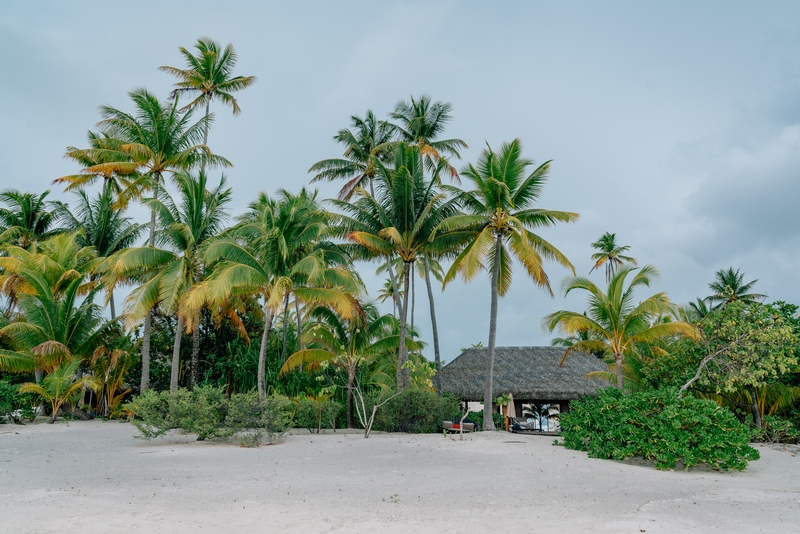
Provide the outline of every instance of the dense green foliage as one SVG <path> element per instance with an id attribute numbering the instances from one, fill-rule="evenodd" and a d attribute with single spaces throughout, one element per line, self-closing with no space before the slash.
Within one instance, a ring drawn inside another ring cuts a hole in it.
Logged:
<path id="1" fill-rule="evenodd" d="M 34 408 L 37 401 L 36 397 L 32 393 L 19 393 L 19 385 L 11 383 L 5 380 L 0 380 L 0 422 L 4 422 L 4 416 L 10 421 L 17 423 L 21 423 L 25 420 L 33 420 L 35 413 Z"/>
<path id="2" fill-rule="evenodd" d="M 317 398 L 302 396 L 297 398 L 294 404 L 294 409 L 293 426 L 300 428 L 305 428 L 312 432 L 319 433 L 322 428 L 337 429 L 337 420 L 339 420 L 344 408 L 341 403 L 328 399 L 324 395 Z"/>
<path id="3" fill-rule="evenodd" d="M 571 403 L 571 411 L 561 416 L 563 443 L 567 448 L 587 451 L 590 457 L 621 460 L 631 457 L 639 457 L 653 461 L 658 469 L 670 469 L 681 463 L 686 469 L 702 463 L 717 469 L 745 469 L 748 462 L 759 458 L 758 451 L 749 446 L 751 431 L 728 410 L 711 401 L 693 398 L 678 398 L 677 391 L 671 388 L 627 395 L 616 389 L 607 388 L 598 397 Z"/>
<path id="4" fill-rule="evenodd" d="M 435 391 L 416 389 L 408 389 L 390 400 L 378 410 L 374 424 L 375 430 L 391 432 L 424 433 L 434 433 L 439 431 L 442 420 L 452 419 L 460 415 L 458 400 L 449 396 L 439 397 Z M 438 419 L 441 413 L 444 419 Z"/>

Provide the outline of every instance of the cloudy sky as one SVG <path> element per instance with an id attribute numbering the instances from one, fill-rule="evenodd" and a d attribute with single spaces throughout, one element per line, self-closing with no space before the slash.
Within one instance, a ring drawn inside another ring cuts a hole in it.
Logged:
<path id="1" fill-rule="evenodd" d="M 69 199 L 49 182 L 78 169 L 62 158 L 66 145 L 83 146 L 101 103 L 130 110 L 127 91 L 141 86 L 166 97 L 173 79 L 156 69 L 161 65 L 182 66 L 178 46 L 191 47 L 200 35 L 234 45 L 239 53 L 239 74 L 258 76 L 258 84 L 240 94 L 241 116 L 218 106 L 209 145 L 236 165 L 226 173 L 236 195 L 232 212 L 239 213 L 258 191 L 295 190 L 309 183 L 308 167 L 318 160 L 342 154 L 332 137 L 350 118 L 369 109 L 385 117 L 398 100 L 425 93 L 454 105 L 454 118 L 447 134 L 467 141 L 463 161 L 474 161 L 482 147 L 521 138 L 527 158 L 555 161 L 540 207 L 579 212 L 580 222 L 543 233 L 571 259 L 580 274 L 590 271 L 590 244 L 606 231 L 614 232 L 640 262 L 655 264 L 663 274 L 653 289 L 668 291 L 672 299 L 682 303 L 707 294 L 714 271 L 731 266 L 742 269 L 771 298 L 800 303 L 796 270 L 800 257 L 797 205 L 800 188 L 800 5 L 793 2 L 671 2 L 660 5 L 639 2 L 503 3 L 453 2 L 195 2 L 17 2 L 5 5 L 0 16 L 0 45 L 4 50 L 0 83 L 0 187 L 36 191 L 52 188 L 52 198 Z M 436 295 L 444 358 L 451 361 L 462 347 L 488 340 L 489 286 L 485 277 L 467 285 L 458 280 Z M 518 267 L 512 293 L 500 302 L 498 345 L 548 344 L 551 336 L 540 328 L 541 317 L 558 309 L 583 309 L 582 295 L 552 298 L 537 290 Z M 419 283 L 416 323 L 430 339 L 427 298 Z M 370 266 L 362 270 L 374 296 L 382 281 Z M 548 269 L 556 291 L 567 271 L 552 264 Z M 338 187 L 325 184 L 320 194 L 333 197 Z"/>

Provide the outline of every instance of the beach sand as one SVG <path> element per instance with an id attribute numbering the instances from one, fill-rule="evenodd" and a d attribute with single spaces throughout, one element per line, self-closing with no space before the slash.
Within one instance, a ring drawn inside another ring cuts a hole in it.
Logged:
<path id="1" fill-rule="evenodd" d="M 492 532 L 737 533 L 762 532 L 779 533 L 800 532 L 800 459 L 797 446 L 758 446 L 762 457 L 743 472 L 718 472 L 706 469 L 662 473 L 649 466 L 588 458 L 586 454 L 552 446 L 553 438 L 500 432 L 471 434 L 462 441 L 437 435 L 376 434 L 365 440 L 361 434 L 329 431 L 323 434 L 293 431 L 280 444 L 251 449 L 214 442 L 196 442 L 192 436 L 172 434 L 149 442 L 133 438 L 137 430 L 127 423 L 92 421 L 20 426 L 0 425 L 0 533 L 128 532 L 171 533 L 193 532 L 474 533 Z"/>

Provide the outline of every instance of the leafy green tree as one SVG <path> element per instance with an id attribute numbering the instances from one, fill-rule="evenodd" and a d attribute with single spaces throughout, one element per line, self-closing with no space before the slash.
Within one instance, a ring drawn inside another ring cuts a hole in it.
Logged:
<path id="1" fill-rule="evenodd" d="M 184 47 L 180 47 L 180 51 L 184 58 L 187 69 L 181 69 L 164 65 L 158 69 L 178 77 L 173 95 L 187 95 L 196 97 L 180 111 L 184 111 L 205 106 L 205 116 L 203 144 L 207 146 L 210 121 L 210 104 L 215 98 L 231 108 L 234 115 L 238 115 L 241 110 L 233 93 L 249 87 L 258 79 L 254 76 L 232 76 L 237 62 L 237 54 L 232 44 L 228 44 L 222 51 L 219 44 L 208 38 L 200 38 L 195 45 L 198 54 L 194 55 Z"/>
<path id="2" fill-rule="evenodd" d="M 330 251 L 316 245 L 325 236 L 326 224 L 305 210 L 296 210 L 290 194 L 284 191 L 279 202 L 262 193 L 250 207 L 237 226 L 227 235 L 210 243 L 205 251 L 204 258 L 207 265 L 214 265 L 213 272 L 188 295 L 187 307 L 196 309 L 206 304 L 213 308 L 220 307 L 232 298 L 255 295 L 262 297 L 265 318 L 257 369 L 257 384 L 260 399 L 266 398 L 265 365 L 270 333 L 275 316 L 287 293 L 292 293 L 303 302 L 324 304 L 333 308 L 346 319 L 358 313 L 359 307 L 352 294 L 360 290 L 358 278 L 347 269 L 339 266 L 330 267 Z"/>
<path id="3" fill-rule="evenodd" d="M 596 261 L 590 272 L 605 265 L 606 282 L 610 281 L 616 270 L 627 262 L 633 265 L 637 265 L 635 258 L 622 254 L 629 250 L 631 246 L 621 246 L 616 243 L 616 234 L 605 232 L 596 243 L 592 243 L 592 247 L 599 252 L 592 254 L 592 260 Z"/>
<path id="4" fill-rule="evenodd" d="M 465 192 L 446 185 L 467 213 L 451 216 L 441 224 L 441 229 L 468 235 L 468 240 L 455 259 L 445 278 L 445 284 L 450 282 L 459 274 L 468 282 L 484 269 L 488 270 L 491 278 L 491 301 L 487 369 L 484 397 L 484 430 L 493 430 L 492 409 L 493 370 L 497 322 L 498 296 L 504 296 L 510 288 L 512 277 L 512 258 L 519 260 L 536 285 L 552 295 L 549 279 L 543 267 L 544 259 L 552 260 L 574 271 L 572 264 L 557 248 L 531 230 L 549 227 L 561 222 L 575 222 L 579 215 L 570 212 L 546 210 L 532 207 L 539 197 L 547 178 L 550 162 L 546 162 L 528 173 L 532 160 L 523 158 L 521 142 L 517 139 L 503 145 L 497 154 L 489 146 L 482 152 L 476 165 L 471 164 L 461 172 L 476 188 Z"/>
<path id="5" fill-rule="evenodd" d="M 736 301 L 741 301 L 745 303 L 751 303 L 763 301 L 768 295 L 754 293 L 750 293 L 753 287 L 758 280 L 754 280 L 744 284 L 744 274 L 738 269 L 734 270 L 732 266 L 726 270 L 724 269 L 720 270 L 715 273 L 715 280 L 709 284 L 709 288 L 714 292 L 707 298 L 711 303 L 726 304 Z"/>
<path id="6" fill-rule="evenodd" d="M 362 195 L 354 202 L 332 201 L 344 214 L 338 217 L 337 233 L 356 246 L 351 249 L 356 258 L 367 259 L 385 259 L 395 295 L 401 295 L 399 287 L 409 288 L 409 279 L 412 265 L 425 253 L 437 254 L 452 250 L 459 243 L 460 232 L 436 231 L 442 221 L 458 213 L 458 203 L 453 199 L 448 199 L 436 189 L 443 163 L 438 163 L 430 182 L 425 179 L 420 148 L 400 144 L 396 147 L 394 165 L 390 168 L 380 163 L 376 181 L 376 196 Z M 405 344 L 401 344 L 397 364 L 397 388 L 402 389 L 408 385 L 408 371 L 403 368 L 408 359 L 408 352 Z M 410 291 L 404 290 L 398 304 L 400 315 L 400 338 L 405 339 L 407 332 Z M 402 282 L 398 282 L 391 264 L 393 258 L 400 258 L 403 263 Z"/>
<path id="7" fill-rule="evenodd" d="M 16 190 L 10 189 L 0 193 L 0 202 L 3 206 L 0 210 L 0 244 L 12 244 L 26 249 L 60 231 L 52 226 L 56 221 L 49 202 L 45 200 L 50 191 L 39 194 L 33 193 L 22 193 Z"/>
<path id="8" fill-rule="evenodd" d="M 122 211 L 115 207 L 115 202 L 110 188 L 104 188 L 95 198 L 91 200 L 85 191 L 76 191 L 77 202 L 75 208 L 70 208 L 68 204 L 59 203 L 54 211 L 59 220 L 67 230 L 75 232 L 75 239 L 80 247 L 93 247 L 99 257 L 108 257 L 122 250 L 132 246 L 144 231 L 145 225 L 133 223 L 131 217 L 126 217 Z M 112 286 L 108 288 L 108 300 L 112 320 L 116 318 L 116 312 Z"/>
<path id="9" fill-rule="evenodd" d="M 766 387 L 788 373 L 798 369 L 798 346 L 800 342 L 797 331 L 776 306 L 756 303 L 747 303 L 742 299 L 732 302 L 705 318 L 701 323 L 703 338 L 697 343 L 685 343 L 679 353 L 681 362 L 674 362 L 686 368 L 686 362 L 699 362 L 688 380 L 679 390 L 683 393 L 695 384 L 712 388 L 717 393 L 732 393 L 742 388 L 750 393 L 755 424 L 757 428 L 761 428 L 763 407 L 759 405 L 758 389 Z"/>
<path id="10" fill-rule="evenodd" d="M 584 277 L 574 277 L 566 280 L 564 286 L 565 296 L 575 290 L 585 290 L 588 294 L 588 308 L 586 313 L 561 310 L 546 316 L 542 322 L 551 332 L 557 328 L 565 335 L 575 335 L 585 332 L 589 333 L 589 339 L 576 342 L 565 351 L 564 359 L 578 350 L 589 353 L 601 351 L 613 359 L 616 366 L 617 388 L 623 391 L 625 380 L 623 361 L 626 355 L 635 354 L 639 343 L 649 344 L 665 338 L 684 336 L 694 339 L 699 338 L 699 332 L 691 324 L 681 321 L 657 322 L 657 318 L 669 310 L 670 303 L 666 293 L 662 292 L 650 296 L 637 304 L 634 299 L 634 290 L 640 286 L 650 286 L 651 281 L 658 273 L 654 266 L 645 266 L 640 269 L 625 267 L 613 275 L 606 292 Z M 630 274 L 634 274 L 626 288 L 625 283 Z"/>
<path id="11" fill-rule="evenodd" d="M 164 176 L 188 170 L 200 164 L 231 166 L 226 159 L 211 152 L 205 144 L 200 144 L 211 116 L 192 124 L 192 111 L 184 112 L 179 111 L 177 98 L 170 104 L 160 102 L 156 96 L 144 89 L 137 89 L 129 93 L 136 110 L 131 114 L 106 105 L 100 108 L 102 120 L 98 124 L 102 137 L 96 137 L 90 148 L 72 152 L 71 157 L 99 162 L 85 169 L 85 173 L 130 175 L 137 172 L 140 177 L 135 183 L 121 192 L 117 201 L 118 205 L 126 205 L 131 198 L 139 198 L 143 191 L 149 189 L 153 191 L 153 199 L 158 200 L 158 191 L 163 183 Z M 149 388 L 150 372 L 150 340 L 153 315 L 149 312 L 145 318 L 142 342 L 142 371 L 140 390 Z M 156 211 L 154 206 L 151 211 L 149 246 L 155 247 Z"/>
<path id="12" fill-rule="evenodd" d="M 391 153 L 391 144 L 394 135 L 392 126 L 384 121 L 377 120 L 371 110 L 367 110 L 365 117 L 351 116 L 351 129 L 341 129 L 333 139 L 345 146 L 343 157 L 323 160 L 312 165 L 308 172 L 316 173 L 310 182 L 344 180 L 348 180 L 338 194 L 338 199 L 349 201 L 357 190 L 369 188 L 370 194 L 374 196 L 374 179 L 378 170 L 378 162 L 386 162 Z"/>
<path id="13" fill-rule="evenodd" d="M 82 376 L 76 377 L 82 361 L 77 360 L 65 361 L 51 372 L 43 379 L 42 384 L 30 383 L 23 383 L 19 389 L 20 393 L 32 393 L 38 395 L 51 404 L 52 415 L 48 422 L 52 424 L 57 419 L 58 411 L 64 403 L 74 402 L 80 392 L 86 388 L 94 390 L 99 389 L 99 382 L 95 377 Z"/>
<path id="14" fill-rule="evenodd" d="M 226 207 L 231 197 L 231 188 L 225 188 L 224 176 L 214 190 L 207 190 L 207 176 L 201 172 L 196 178 L 188 173 L 175 173 L 174 179 L 178 187 L 180 200 L 176 202 L 165 190 L 160 190 L 159 199 L 148 201 L 148 206 L 158 214 L 162 225 L 154 240 L 164 248 L 149 246 L 124 249 L 110 257 L 103 266 L 111 285 L 127 280 L 139 284 L 128 297 L 127 312 L 131 320 L 137 321 L 146 316 L 157 306 L 167 313 L 178 315 L 173 352 L 170 391 L 177 391 L 179 378 L 181 339 L 185 329 L 193 334 L 191 385 L 195 385 L 199 360 L 199 309 L 187 310 L 182 301 L 183 296 L 205 276 L 205 266 L 201 249 L 207 240 L 218 235 L 222 230 L 227 216 Z"/>

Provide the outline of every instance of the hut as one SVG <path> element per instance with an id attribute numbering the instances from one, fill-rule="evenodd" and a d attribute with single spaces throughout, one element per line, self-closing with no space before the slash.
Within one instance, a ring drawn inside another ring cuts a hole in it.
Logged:
<path id="1" fill-rule="evenodd" d="M 560 413 L 569 412 L 569 401 L 595 395 L 598 388 L 609 387 L 609 383 L 603 380 L 584 378 L 588 372 L 606 370 L 608 366 L 595 356 L 579 352 L 571 355 L 560 365 L 565 349 L 561 347 L 495 347 L 492 398 L 509 393 L 513 395 L 516 413 L 522 414 L 522 404 L 539 404 L 558 405 Z M 463 401 L 483 401 L 488 347 L 472 347 L 464 350 L 459 356 L 441 369 L 442 389 Z"/>

